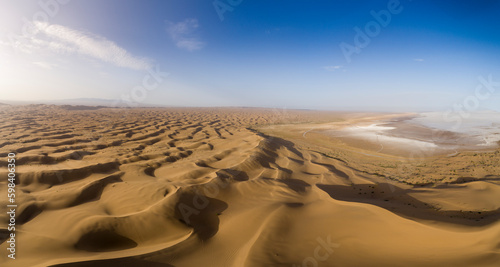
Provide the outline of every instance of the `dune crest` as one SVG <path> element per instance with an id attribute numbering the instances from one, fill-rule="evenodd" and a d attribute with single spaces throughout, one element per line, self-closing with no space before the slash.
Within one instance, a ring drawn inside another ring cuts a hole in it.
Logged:
<path id="1" fill-rule="evenodd" d="M 1 266 L 309 266 L 315 263 L 319 266 L 468 266 L 497 266 L 500 261 L 500 202 L 499 149 L 477 152 L 460 151 L 449 157 L 427 155 L 416 163 L 394 153 L 385 154 L 374 144 L 339 139 L 322 132 L 319 124 L 335 122 L 346 126 L 387 115 L 233 108 L 119 109 L 103 108 L 95 109 L 48 106 L 21 106 L 1 111 L 0 172 L 5 178 L 7 153 L 15 151 L 17 160 L 18 217 L 17 242 L 20 249 L 15 261 L 0 257 Z M 5 209 L 7 201 L 2 195 L 0 220 L 8 221 Z M 6 192 L 7 184 L 1 180 L 0 192 Z M 4 236 L 0 249 L 5 252 L 7 244 Z M 1 237 L 7 232 L 2 223 Z"/>

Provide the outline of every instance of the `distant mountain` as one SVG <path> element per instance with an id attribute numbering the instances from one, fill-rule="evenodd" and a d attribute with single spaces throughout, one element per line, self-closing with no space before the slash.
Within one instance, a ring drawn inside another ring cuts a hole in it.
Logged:
<path id="1" fill-rule="evenodd" d="M 42 103 L 48 104 L 65 105 L 69 105 L 92 106 L 96 106 L 117 107 L 152 107 L 156 105 L 152 105 L 143 103 L 128 103 L 124 101 L 117 100 L 111 99 L 89 98 L 78 98 L 74 99 L 67 99 L 59 100 L 45 101 Z"/>
<path id="2" fill-rule="evenodd" d="M 51 100 L 29 101 L 1 101 L 7 104 L 18 105 L 37 104 L 60 105 L 83 106 L 90 106 L 113 107 L 165 107 L 160 105 L 155 105 L 144 103 L 138 103 L 132 102 L 130 103 L 123 101 L 111 99 L 89 98 L 77 98 L 73 99 Z M 1 106 L 4 103 L 0 103 Z"/>

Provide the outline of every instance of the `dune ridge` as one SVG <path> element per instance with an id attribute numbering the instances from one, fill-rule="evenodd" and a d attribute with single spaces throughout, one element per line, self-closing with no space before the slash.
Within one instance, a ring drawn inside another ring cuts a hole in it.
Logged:
<path id="1" fill-rule="evenodd" d="M 376 146 L 354 146 L 314 130 L 315 124 L 335 121 L 348 125 L 354 122 L 395 115 L 240 108 L 193 108 L 87 109 L 37 105 L 12 107 L 1 110 L 0 129 L 0 174 L 6 175 L 6 154 L 15 151 L 17 161 L 18 217 L 17 242 L 19 250 L 16 260 L 0 257 L 1 266 L 307 266 L 315 263 L 319 266 L 498 266 L 500 259 L 500 194 L 499 150 L 480 152 L 460 151 L 452 157 L 429 156 L 415 163 L 397 155 L 380 153 Z M 2 193 L 0 220 L 6 223 L 6 194 Z M 0 192 L 6 192 L 6 182 L 0 181 Z M 0 246 L 1 252 L 6 250 L 5 236 Z M 8 233 L 2 223 L 0 234 Z"/>

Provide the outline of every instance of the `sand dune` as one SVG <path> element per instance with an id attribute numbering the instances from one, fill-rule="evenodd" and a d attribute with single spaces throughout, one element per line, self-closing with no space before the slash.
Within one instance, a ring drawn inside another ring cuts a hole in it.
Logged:
<path id="1" fill-rule="evenodd" d="M 0 174 L 6 178 L 6 157 L 9 152 L 17 153 L 17 260 L 0 257 L 1 266 L 332 266 L 500 266 L 500 149 L 494 148 L 481 152 L 461 150 L 450 156 L 427 154 L 411 159 L 391 150 L 381 150 L 369 140 L 343 139 L 324 133 L 325 124 L 347 127 L 388 117 L 397 118 L 409 114 L 356 114 L 243 108 L 181 109 L 149 109 L 72 108 L 42 105 L 12 107 L 0 110 Z M 0 183 L 0 220 L 7 223 L 7 185 L 3 179 Z M 2 223 L 0 250 L 6 252 L 8 231 Z"/>

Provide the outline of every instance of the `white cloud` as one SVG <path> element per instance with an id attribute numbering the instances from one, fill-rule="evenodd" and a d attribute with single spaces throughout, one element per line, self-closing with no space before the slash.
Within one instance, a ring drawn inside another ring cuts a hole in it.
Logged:
<path id="1" fill-rule="evenodd" d="M 199 26 L 197 19 L 187 19 L 181 22 L 175 23 L 168 21 L 165 22 L 167 23 L 166 30 L 167 32 L 174 41 L 179 48 L 188 50 L 189 51 L 199 50 L 205 46 L 205 43 L 199 40 L 199 38 L 195 35 L 195 31 Z"/>
<path id="2" fill-rule="evenodd" d="M 343 68 L 344 67 L 340 65 L 336 65 L 334 66 L 324 66 L 323 68 L 328 71 L 334 71 L 339 70 Z"/>
<path id="3" fill-rule="evenodd" d="M 412 60 L 419 62 L 423 62 L 424 60 L 425 59 L 417 58 Z"/>
<path id="4" fill-rule="evenodd" d="M 46 50 L 60 54 L 77 54 L 85 56 L 122 67 L 138 70 L 143 70 L 151 68 L 150 60 L 133 56 L 130 53 L 113 42 L 103 37 L 71 29 L 60 25 L 36 22 L 33 24 L 35 32 L 32 36 L 18 36 L 12 44 L 17 50 L 27 53 L 37 53 Z"/>

